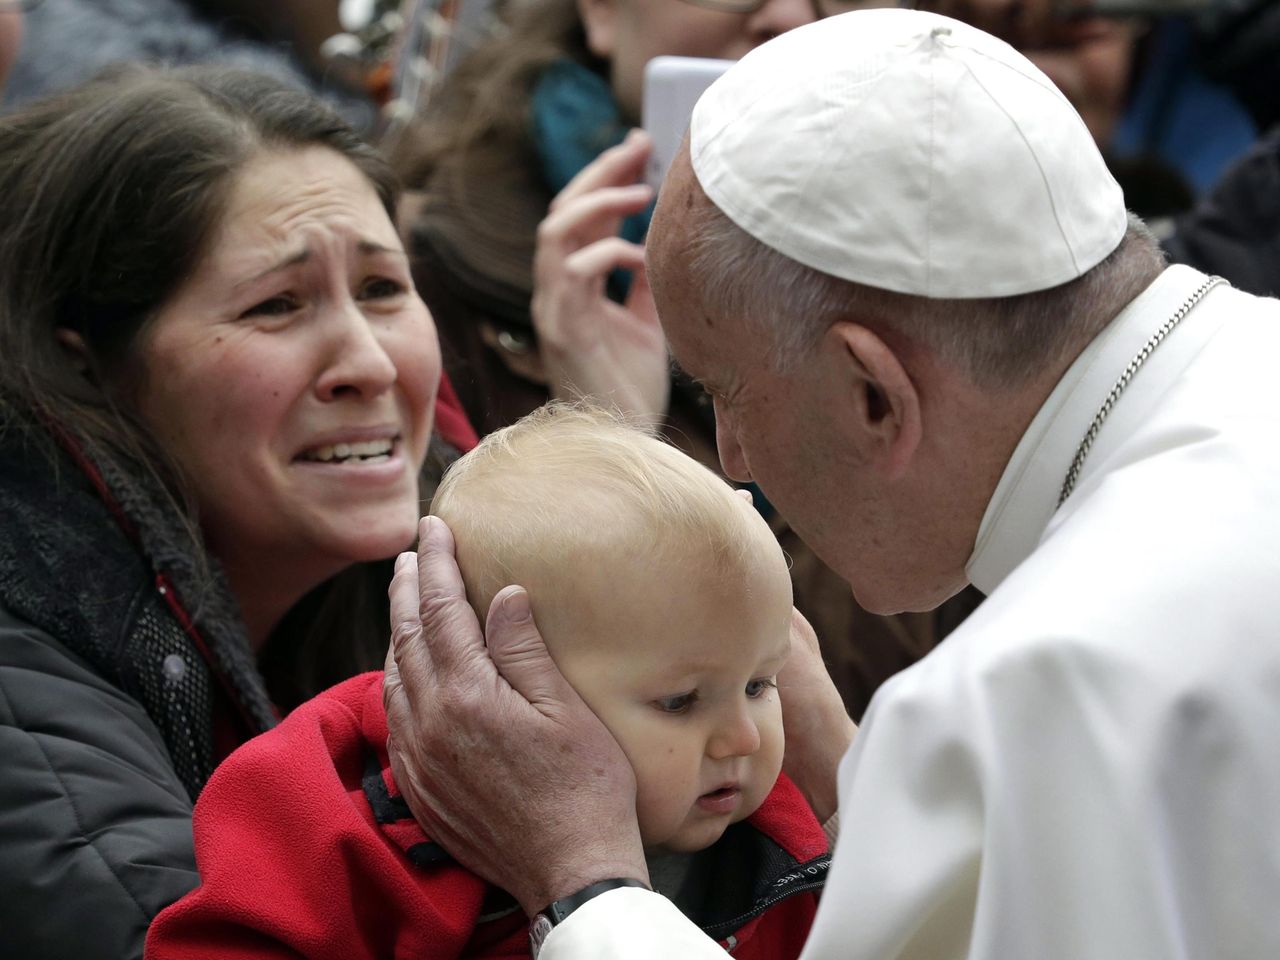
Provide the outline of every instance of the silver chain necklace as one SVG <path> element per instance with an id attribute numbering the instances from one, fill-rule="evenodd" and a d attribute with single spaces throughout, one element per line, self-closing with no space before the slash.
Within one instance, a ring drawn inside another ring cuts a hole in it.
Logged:
<path id="1" fill-rule="evenodd" d="M 1134 376 L 1168 335 L 1191 311 L 1211 289 L 1226 282 L 1223 278 L 1214 276 L 1208 279 L 1197 288 L 1169 319 L 1157 330 L 1128 364 L 1103 402 L 1080 443 L 1063 483 L 1058 503 L 1059 508 L 1074 490 L 1084 463 L 1097 437 L 1103 423 Z"/>

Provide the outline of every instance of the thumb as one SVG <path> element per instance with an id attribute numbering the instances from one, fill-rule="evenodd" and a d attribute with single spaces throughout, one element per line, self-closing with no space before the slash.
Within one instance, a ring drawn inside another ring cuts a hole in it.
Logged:
<path id="1" fill-rule="evenodd" d="M 488 614 L 485 635 L 491 658 L 503 678 L 532 705 L 546 714 L 546 707 L 556 707 L 576 698 L 576 694 L 559 671 L 550 655 L 534 621 L 527 591 L 518 586 L 508 586 L 495 596 Z"/>

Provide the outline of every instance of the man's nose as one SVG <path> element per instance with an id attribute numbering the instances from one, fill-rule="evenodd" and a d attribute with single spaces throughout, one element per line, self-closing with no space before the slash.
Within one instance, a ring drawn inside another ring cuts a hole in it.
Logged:
<path id="1" fill-rule="evenodd" d="M 738 756 L 748 756 L 755 753 L 760 747 L 760 734 L 755 721 L 750 715 L 744 703 L 732 709 L 727 710 L 719 717 L 708 745 L 708 755 L 715 759 L 723 759 Z"/>
<path id="2" fill-rule="evenodd" d="M 395 383 L 398 373 L 395 363 L 382 342 L 377 329 L 352 300 L 333 304 L 325 326 L 329 333 L 327 364 L 316 381 L 316 391 L 322 400 L 331 400 L 350 395 L 372 397 L 383 393 Z"/>

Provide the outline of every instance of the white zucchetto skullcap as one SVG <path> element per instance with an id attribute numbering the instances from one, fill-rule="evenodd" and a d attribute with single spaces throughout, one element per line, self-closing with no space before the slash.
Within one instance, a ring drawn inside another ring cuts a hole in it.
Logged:
<path id="1" fill-rule="evenodd" d="M 734 222 L 762 243 L 818 271 L 882 289 L 934 298 L 1002 297 L 1046 289 L 1078 277 L 1112 252 L 1126 233 L 1127 215 L 1123 197 L 1079 115 L 1043 73 L 1007 44 L 962 22 L 914 10 L 880 9 L 843 14 L 790 31 L 753 50 L 710 87 L 695 107 L 690 130 L 692 167 L 706 195 Z"/>

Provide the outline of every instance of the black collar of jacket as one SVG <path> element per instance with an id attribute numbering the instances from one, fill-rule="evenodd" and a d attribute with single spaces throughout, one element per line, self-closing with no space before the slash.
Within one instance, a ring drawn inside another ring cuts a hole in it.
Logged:
<path id="1" fill-rule="evenodd" d="M 107 458 L 68 453 L 45 429 L 9 413 L 0 434 L 0 605 L 54 638 L 114 685 L 141 703 L 162 733 L 187 792 L 194 798 L 213 769 L 212 707 L 216 674 L 252 734 L 274 725 L 274 713 L 235 608 L 217 572 L 201 577 L 202 566 L 185 546 L 179 523 L 163 507 L 167 499 L 145 481 Z"/>

